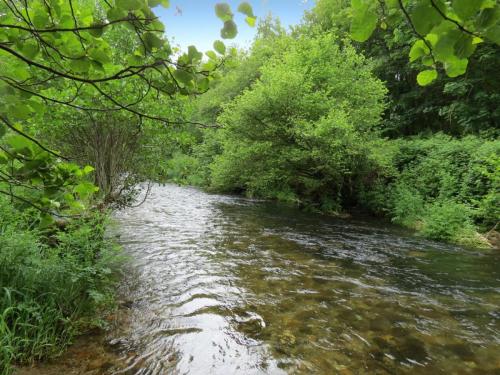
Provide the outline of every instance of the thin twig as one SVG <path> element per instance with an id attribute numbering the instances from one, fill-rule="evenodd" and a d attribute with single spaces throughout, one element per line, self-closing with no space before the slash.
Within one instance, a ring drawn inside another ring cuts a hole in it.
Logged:
<path id="1" fill-rule="evenodd" d="M 457 21 L 450 18 L 438 7 L 434 0 L 430 0 L 431 2 L 432 7 L 436 9 L 436 10 L 440 15 L 443 18 L 448 21 L 453 23 L 463 32 L 476 37 L 480 37 L 481 36 L 467 29 Z M 471 1 L 473 0 L 468 0 Z"/>

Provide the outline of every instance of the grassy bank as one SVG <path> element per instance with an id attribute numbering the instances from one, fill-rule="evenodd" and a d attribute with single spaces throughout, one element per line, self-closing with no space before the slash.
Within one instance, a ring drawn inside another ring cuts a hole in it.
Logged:
<path id="1" fill-rule="evenodd" d="M 76 335 L 88 329 L 102 324 L 100 318 L 105 310 L 113 305 L 114 290 L 117 280 L 117 266 L 121 261 L 119 250 L 115 244 L 104 236 L 106 218 L 99 215 L 91 215 L 83 219 L 74 219 L 59 229 L 54 228 L 43 230 L 33 224 L 38 213 L 24 211 L 21 215 L 4 197 L 0 199 L 0 374 L 5 375 L 11 373 L 13 364 L 24 364 L 56 356 L 64 350 Z"/>

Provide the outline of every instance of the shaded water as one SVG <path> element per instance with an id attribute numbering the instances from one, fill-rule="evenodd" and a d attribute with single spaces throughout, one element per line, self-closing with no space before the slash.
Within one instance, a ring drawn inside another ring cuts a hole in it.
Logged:
<path id="1" fill-rule="evenodd" d="M 130 300 L 128 323 L 111 333 L 111 343 L 122 356 L 126 364 L 121 372 L 131 374 L 405 374 L 500 374 L 500 253 L 469 251 L 412 237 L 403 231 L 367 220 L 341 220 L 305 213 L 278 205 L 233 197 L 206 194 L 195 189 L 168 185 L 153 188 L 152 195 L 144 205 L 119 213 L 117 230 L 127 253 L 132 257 L 131 271 L 123 291 Z"/>

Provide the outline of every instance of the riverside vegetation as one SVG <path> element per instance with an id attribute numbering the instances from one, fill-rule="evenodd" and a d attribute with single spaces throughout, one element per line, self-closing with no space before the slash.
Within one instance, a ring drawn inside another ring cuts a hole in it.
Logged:
<path id="1" fill-rule="evenodd" d="M 210 190 L 279 200 L 314 211 L 336 214 L 360 209 L 415 229 L 428 238 L 473 246 L 487 246 L 486 237 L 478 233 L 494 232 L 499 218 L 500 159 L 499 116 L 500 8 L 495 0 L 467 1 L 409 0 L 405 1 L 319 0 L 300 24 L 287 31 L 272 16 L 259 21 L 256 39 L 247 51 L 228 47 L 220 40 L 204 55 L 191 45 L 185 53 L 170 44 L 152 8 L 169 5 L 167 0 L 90 1 L 86 0 L 1 0 L 0 5 L 0 325 L 0 374 L 10 374 L 13 363 L 23 364 L 59 355 L 78 332 L 104 324 L 103 313 L 113 307 L 114 293 L 122 260 L 116 245 L 105 234 L 110 211 L 136 204 L 139 182 L 165 180 L 200 186 Z M 231 40 L 238 31 L 229 5 L 217 4 L 216 15 L 224 22 L 220 37 Z M 251 27 L 257 22 L 249 3 L 237 7 Z"/>
<path id="2" fill-rule="evenodd" d="M 164 35 L 164 27 L 152 11 L 153 6 L 169 7 L 168 0 L 91 1 L 87 0 L 2 0 L 0 4 L 0 250 L 0 374 L 12 373 L 12 364 L 25 364 L 59 355 L 72 341 L 75 335 L 95 326 L 104 326 L 103 314 L 114 306 L 114 294 L 122 260 L 116 245 L 105 235 L 110 209 L 130 206 L 138 192 L 137 183 L 157 176 L 155 155 L 166 146 L 172 132 L 186 120 L 179 117 L 185 98 L 207 90 L 215 77 L 218 57 L 202 60 L 203 55 L 192 46 L 184 55 L 169 44 Z M 233 38 L 237 31 L 231 10 L 225 3 L 216 6 L 216 15 L 223 20 L 222 37 Z M 242 4 L 239 9 L 251 25 L 256 21 L 249 4 Z M 218 49 L 225 45 L 218 40 Z"/>
<path id="3" fill-rule="evenodd" d="M 279 21 L 268 18 L 259 25 L 258 34 L 251 48 L 238 54 L 225 69 L 223 77 L 214 88 L 197 99 L 190 113 L 196 121 L 215 125 L 215 129 L 191 129 L 189 140 L 176 150 L 165 166 L 166 173 L 174 182 L 198 185 L 216 191 L 243 193 L 249 196 L 276 199 L 298 205 L 310 210 L 338 214 L 355 208 L 388 218 L 398 224 L 415 229 L 428 238 L 475 246 L 488 246 L 482 234 L 495 228 L 499 219 L 500 149 L 498 134 L 500 113 L 498 107 L 500 83 L 493 68 L 500 64 L 500 50 L 498 44 L 486 42 L 474 47 L 475 52 L 468 62 L 467 74 L 451 79 L 439 68 L 440 74 L 432 84 L 419 85 L 421 64 L 407 61 L 416 48 L 412 45 L 417 39 L 408 22 L 398 23 L 388 31 L 379 29 L 366 44 L 349 40 L 349 23 L 350 1 L 319 0 L 300 25 L 287 32 L 280 26 Z M 436 44 L 435 54 L 440 56 L 453 50 L 453 46 Z"/>

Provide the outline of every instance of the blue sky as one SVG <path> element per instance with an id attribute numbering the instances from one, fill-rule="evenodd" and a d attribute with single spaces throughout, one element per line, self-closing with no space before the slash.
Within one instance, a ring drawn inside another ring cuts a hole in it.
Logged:
<path id="1" fill-rule="evenodd" d="M 222 23 L 216 16 L 214 10 L 215 4 L 224 0 L 170 0 L 170 7 L 166 9 L 159 7 L 154 10 L 165 25 L 167 36 L 176 44 L 180 45 L 183 49 L 190 45 L 195 45 L 199 50 L 204 52 L 212 48 L 212 42 L 220 38 L 220 30 Z M 247 0 L 253 7 L 254 14 L 258 17 L 264 17 L 271 13 L 279 18 L 284 26 L 293 25 L 299 23 L 305 10 L 309 9 L 313 6 L 314 0 Z M 244 16 L 236 11 L 241 0 L 225 0 L 231 5 L 238 28 L 238 35 L 235 39 L 225 40 L 226 44 L 236 43 L 241 47 L 248 47 L 255 34 L 256 28 L 249 27 L 244 20 Z"/>

